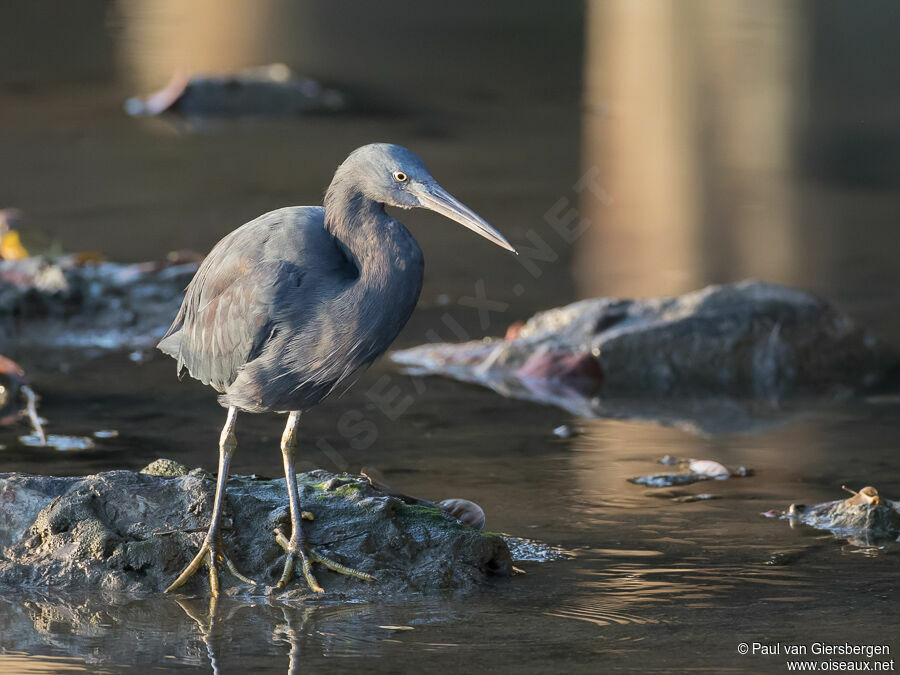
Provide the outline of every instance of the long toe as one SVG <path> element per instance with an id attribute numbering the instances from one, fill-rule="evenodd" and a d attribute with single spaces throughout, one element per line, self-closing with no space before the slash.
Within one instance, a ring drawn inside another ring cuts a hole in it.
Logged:
<path id="1" fill-rule="evenodd" d="M 206 539 L 193 559 L 169 587 L 165 589 L 166 594 L 183 586 L 204 564 L 208 567 L 211 594 L 216 598 L 220 593 L 220 587 L 218 571 L 218 567 L 221 563 L 231 574 L 244 583 L 250 585 L 257 585 L 255 581 L 240 573 L 225 552 L 225 546 L 221 540 L 213 541 Z"/>
<path id="2" fill-rule="evenodd" d="M 335 572 L 367 581 L 377 581 L 374 576 L 351 568 L 323 555 L 313 548 L 288 540 L 280 530 L 275 530 L 276 539 L 285 551 L 286 557 L 284 569 L 276 588 L 281 589 L 285 588 L 292 578 L 298 562 L 300 563 L 300 569 L 310 589 L 316 593 L 324 593 L 324 589 L 318 583 L 312 571 L 312 563 L 318 563 Z"/>

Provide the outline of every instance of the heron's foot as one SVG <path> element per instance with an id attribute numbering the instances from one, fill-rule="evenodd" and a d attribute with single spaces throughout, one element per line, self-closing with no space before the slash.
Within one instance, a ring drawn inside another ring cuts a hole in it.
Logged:
<path id="1" fill-rule="evenodd" d="M 213 537 L 207 536 L 199 551 L 190 563 L 185 568 L 178 577 L 165 591 L 166 593 L 176 590 L 187 582 L 204 564 L 208 567 L 211 593 L 213 597 L 219 596 L 220 590 L 219 577 L 217 568 L 219 564 L 224 564 L 227 570 L 240 581 L 250 585 L 258 585 L 253 580 L 240 573 L 225 552 L 225 546 L 220 536 Z"/>
<path id="2" fill-rule="evenodd" d="M 376 581 L 375 577 L 369 574 L 351 568 L 323 555 L 311 547 L 300 544 L 293 540 L 288 540 L 280 529 L 275 529 L 276 540 L 286 552 L 286 559 L 284 569 L 276 588 L 283 589 L 290 581 L 294 573 L 296 562 L 299 561 L 301 570 L 309 588 L 316 593 L 324 593 L 324 589 L 320 586 L 312 572 L 312 563 L 318 563 L 335 572 L 367 581 Z"/>

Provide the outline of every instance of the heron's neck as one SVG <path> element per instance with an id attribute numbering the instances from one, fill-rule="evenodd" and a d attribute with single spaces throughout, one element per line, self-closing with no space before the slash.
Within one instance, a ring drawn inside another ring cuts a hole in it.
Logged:
<path id="1" fill-rule="evenodd" d="M 359 190 L 335 178 L 325 197 L 325 229 L 333 236 L 336 243 L 356 266 L 359 276 L 340 296 L 341 309 L 335 315 L 358 316 L 360 324 L 371 328 L 369 337 L 363 343 L 365 348 L 355 345 L 353 351 L 366 355 L 379 354 L 386 349 L 406 323 L 417 302 L 423 281 L 424 263 L 421 250 L 413 237 L 403 225 L 387 215 L 382 204 L 367 197 Z"/>
<path id="2" fill-rule="evenodd" d="M 412 236 L 404 226 L 390 217 L 384 210 L 384 205 L 366 196 L 351 183 L 335 180 L 329 188 L 324 199 L 326 229 L 357 267 L 362 277 L 379 277 L 385 283 L 394 271 L 402 276 L 411 263 L 413 267 L 421 263 L 421 251 Z"/>
<path id="3" fill-rule="evenodd" d="M 359 191 L 345 188 L 345 186 L 332 184 L 325 196 L 325 228 L 362 272 L 368 263 L 379 253 L 380 243 L 376 230 L 379 224 L 389 220 L 383 205 L 366 197 Z"/>

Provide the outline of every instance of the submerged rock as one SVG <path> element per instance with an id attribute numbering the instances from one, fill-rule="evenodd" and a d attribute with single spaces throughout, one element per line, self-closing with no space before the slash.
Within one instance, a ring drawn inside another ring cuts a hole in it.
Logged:
<path id="1" fill-rule="evenodd" d="M 285 116 L 319 112 L 332 112 L 344 109 L 346 105 L 344 95 L 335 90 L 326 88 L 314 80 L 299 76 L 284 64 L 276 63 L 222 74 L 195 73 L 190 75 L 178 70 L 162 89 L 146 97 L 128 99 L 125 104 L 125 111 L 132 116 L 157 115 L 167 111 L 176 111 L 186 116 L 211 117 L 250 116 Z"/>
<path id="2" fill-rule="evenodd" d="M 115 471 L 82 477 L 51 477 L 0 473 L 0 585 L 20 587 L 54 587 L 135 592 L 161 592 L 197 552 L 210 520 L 215 483 L 211 475 L 199 469 L 191 471 L 173 461 L 157 461 L 141 472 Z M 377 577 L 377 582 L 368 583 L 316 568 L 317 577 L 328 594 L 356 598 L 446 590 L 469 591 L 493 577 L 512 574 L 510 551 L 501 536 L 472 529 L 438 508 L 410 504 L 378 490 L 365 477 L 332 474 L 321 470 L 297 475 L 302 508 L 316 518 L 304 524 L 310 543 L 339 561 Z M 261 583 L 256 593 L 277 582 L 284 561 L 272 531 L 278 526 L 289 533 L 288 499 L 284 481 L 235 476 L 229 482 L 223 531 L 230 556 L 241 571 Z M 184 589 L 207 592 L 208 575 L 200 572 Z M 306 595 L 308 588 L 299 578 L 289 586 L 288 594 Z M 226 585 L 236 582 L 226 571 L 219 575 Z"/>
<path id="3" fill-rule="evenodd" d="M 459 344 L 431 344 L 392 353 L 392 359 L 415 373 L 443 375 L 485 385 L 507 395 L 558 405 L 579 415 L 610 417 L 647 417 L 675 424 L 694 424 L 716 430 L 729 419 L 746 419 L 745 427 L 769 414 L 772 400 L 789 396 L 830 396 L 866 390 L 896 377 L 900 356 L 816 296 L 794 289 L 753 280 L 711 287 L 674 298 L 627 300 L 604 298 L 587 300 L 539 313 L 509 333 L 507 339 L 493 338 Z"/>

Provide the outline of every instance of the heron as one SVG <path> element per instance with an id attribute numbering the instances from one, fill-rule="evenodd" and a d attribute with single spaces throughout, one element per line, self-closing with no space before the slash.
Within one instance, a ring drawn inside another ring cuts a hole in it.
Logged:
<path id="1" fill-rule="evenodd" d="M 228 556 L 220 528 L 230 462 L 237 448 L 235 426 L 238 412 L 288 414 L 280 445 L 288 496 L 292 532 L 289 538 L 276 531 L 276 539 L 285 551 L 284 569 L 275 588 L 282 589 L 292 580 L 297 562 L 311 591 L 324 593 L 311 568 L 316 562 L 333 571 L 371 581 L 374 577 L 341 564 L 310 546 L 305 539 L 294 465 L 301 414 L 317 404 L 350 376 L 385 352 L 407 322 L 420 296 L 424 270 L 423 253 L 411 233 L 385 211 L 385 206 L 429 209 L 452 219 L 513 254 L 515 250 L 498 231 L 439 185 L 420 158 L 404 147 L 379 142 L 355 149 L 337 169 L 320 206 L 286 207 L 264 214 L 226 235 L 211 250 L 188 285 L 179 312 L 157 348 L 176 359 L 179 380 L 185 373 L 216 390 L 227 415 L 219 438 L 217 482 L 210 525 L 199 551 L 165 592 L 179 588 L 205 564 L 208 568 L 211 595 L 219 595 L 219 564 L 244 583 L 256 583 L 239 572 Z"/>

